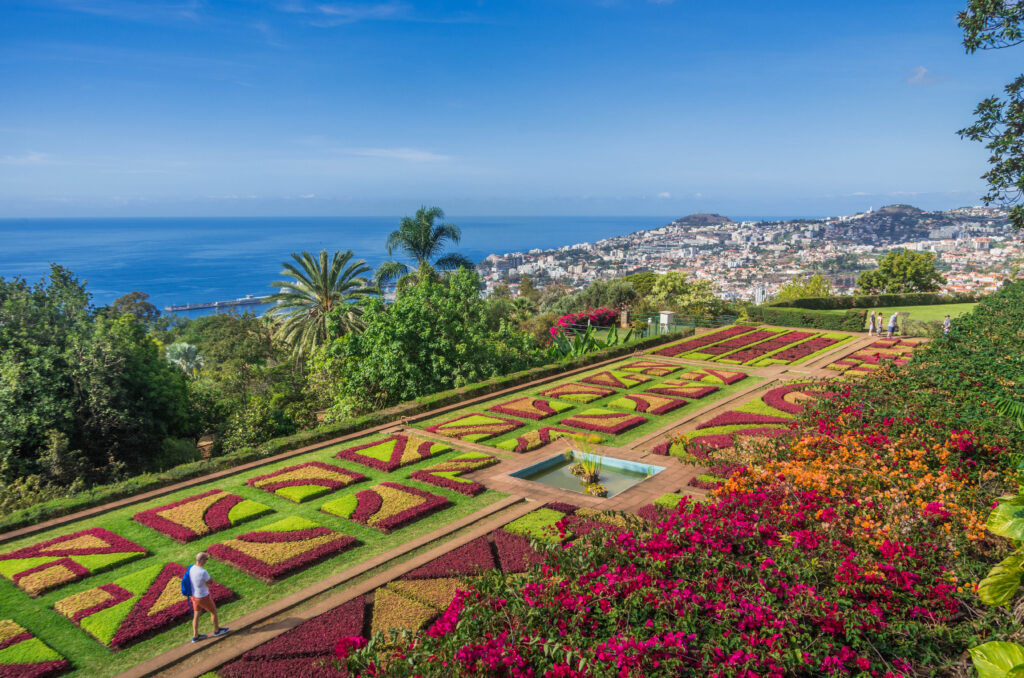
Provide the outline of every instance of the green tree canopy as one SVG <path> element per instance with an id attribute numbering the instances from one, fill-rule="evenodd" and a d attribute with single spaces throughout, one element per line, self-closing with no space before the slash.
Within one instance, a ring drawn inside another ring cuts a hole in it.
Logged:
<path id="1" fill-rule="evenodd" d="M 532 278 L 528 275 L 524 274 L 520 280 L 520 287 L 519 292 L 520 296 L 535 304 L 539 302 L 541 295 L 541 291 L 536 287 Z"/>
<path id="2" fill-rule="evenodd" d="M 116 299 L 110 306 L 111 312 L 116 315 L 120 315 L 129 313 L 136 317 L 140 322 L 147 323 L 153 322 L 160 316 L 160 312 L 155 305 L 148 301 L 149 297 L 148 293 L 137 291 L 133 291 Z"/>
<path id="3" fill-rule="evenodd" d="M 959 131 L 960 137 L 983 143 L 989 152 L 989 171 L 982 175 L 988 185 L 988 191 L 983 198 L 986 204 L 1001 203 L 1008 207 L 1011 223 L 1017 228 L 1024 228 L 1024 74 L 1005 86 L 1005 98 L 988 97 L 977 105 L 974 124 Z M 1014 0 L 969 0 L 967 8 L 959 14 L 959 24 L 964 32 L 963 44 L 969 54 L 979 50 L 1007 48 L 1024 42 L 1024 3 Z"/>
<path id="4" fill-rule="evenodd" d="M 606 281 L 594 281 L 584 289 L 574 294 L 553 294 L 549 296 L 545 290 L 543 310 L 560 315 L 595 308 L 619 308 L 628 307 L 640 301 L 640 296 L 629 282 L 622 279 Z"/>
<path id="5" fill-rule="evenodd" d="M 498 328 L 492 327 L 486 303 L 479 295 L 479 278 L 474 271 L 461 269 L 445 281 L 426 280 L 410 288 L 389 307 L 377 300 L 368 303 L 364 316 L 366 327 L 363 332 L 335 339 L 317 351 L 309 360 L 310 386 L 320 403 L 331 406 L 332 414 L 348 415 L 384 408 L 410 399 L 526 368 L 543 361 L 543 356 L 533 337 L 500 320 Z"/>
<path id="6" fill-rule="evenodd" d="M 417 210 L 415 216 L 402 218 L 399 228 L 389 234 L 386 243 L 388 255 L 393 256 L 396 251 L 401 251 L 416 263 L 416 273 L 407 264 L 393 260 L 382 263 L 374 274 L 377 284 L 399 280 L 404 277 L 426 271 L 429 267 L 441 270 L 453 270 L 463 267 L 471 270 L 475 268 L 473 262 L 463 255 L 456 253 L 442 254 L 448 242 L 458 244 L 461 238 L 461 231 L 454 223 L 434 223 L 445 218 L 444 212 L 440 207 L 423 207 Z"/>
<path id="7" fill-rule="evenodd" d="M 712 281 L 692 278 L 683 272 L 669 272 L 659 276 L 652 288 L 650 296 L 653 303 L 665 310 L 670 310 L 689 315 L 715 315 L 721 311 L 723 303 L 715 294 L 715 288 Z"/>
<path id="8" fill-rule="evenodd" d="M 638 294 L 645 297 L 650 294 L 659 277 L 659 274 L 648 271 L 627 275 L 621 279 L 631 284 Z"/>
<path id="9" fill-rule="evenodd" d="M 947 280 L 936 270 L 936 258 L 934 254 L 900 249 L 890 251 L 879 260 L 878 268 L 862 272 L 857 281 L 858 293 L 863 294 L 897 294 L 917 292 L 937 292 Z"/>
<path id="10" fill-rule="evenodd" d="M 362 260 L 352 261 L 354 255 L 351 250 L 345 252 L 337 251 L 331 256 L 324 250 L 316 257 L 306 251 L 291 255 L 296 264 L 285 262 L 281 273 L 292 280 L 274 281 L 270 286 L 282 289 L 268 300 L 275 305 L 274 314 L 281 317 L 280 334 L 298 356 L 302 356 L 329 339 L 328 316 L 334 312 L 334 328 L 343 333 L 356 331 L 362 328 L 361 314 L 363 302 L 379 292 L 364 275 L 372 269 Z"/>
<path id="11" fill-rule="evenodd" d="M 787 301 L 815 297 L 825 297 L 834 295 L 834 290 L 830 281 L 823 273 L 819 272 L 809 276 L 797 276 L 782 286 L 774 297 L 774 301 Z"/>

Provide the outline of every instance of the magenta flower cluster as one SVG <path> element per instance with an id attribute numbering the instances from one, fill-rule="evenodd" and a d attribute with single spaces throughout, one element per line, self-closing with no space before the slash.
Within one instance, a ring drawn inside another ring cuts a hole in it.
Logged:
<path id="1" fill-rule="evenodd" d="M 608 327 L 616 324 L 618 317 L 618 310 L 601 307 L 564 315 L 555 320 L 555 324 L 549 330 L 552 337 L 562 333 L 570 326 L 589 325 L 597 327 Z"/>

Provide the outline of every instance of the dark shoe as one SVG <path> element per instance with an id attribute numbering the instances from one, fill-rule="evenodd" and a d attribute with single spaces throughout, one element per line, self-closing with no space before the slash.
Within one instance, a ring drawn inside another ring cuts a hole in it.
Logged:
<path id="1" fill-rule="evenodd" d="M 226 627 L 222 627 L 214 633 L 214 637 L 218 637 L 222 636 L 226 634 L 230 631 L 230 628 Z"/>
<path id="2" fill-rule="evenodd" d="M 192 643 L 197 643 L 207 638 L 206 634 L 201 634 L 192 638 Z"/>

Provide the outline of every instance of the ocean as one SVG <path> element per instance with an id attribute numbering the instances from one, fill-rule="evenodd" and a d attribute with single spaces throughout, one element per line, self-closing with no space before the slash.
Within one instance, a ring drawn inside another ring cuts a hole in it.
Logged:
<path id="1" fill-rule="evenodd" d="M 388 258 L 384 245 L 387 234 L 398 226 L 399 217 L 331 217 L 323 218 L 136 218 L 92 219 L 0 219 L 0 277 L 9 279 L 18 276 L 34 282 L 48 273 L 50 262 L 64 265 L 85 281 L 96 305 L 107 304 L 123 294 L 136 290 L 148 293 L 152 302 L 162 310 L 166 305 L 230 300 L 247 295 L 260 296 L 274 292 L 269 283 L 280 278 L 281 265 L 292 252 L 349 249 L 373 267 Z M 462 229 L 462 242 L 453 248 L 477 262 L 492 253 L 546 249 L 659 227 L 677 218 L 672 216 L 637 217 L 450 217 Z"/>

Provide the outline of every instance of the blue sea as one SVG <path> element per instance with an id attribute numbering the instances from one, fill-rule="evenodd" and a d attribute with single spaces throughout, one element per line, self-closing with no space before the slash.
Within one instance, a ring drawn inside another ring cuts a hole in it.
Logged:
<path id="1" fill-rule="evenodd" d="M 50 262 L 64 265 L 85 281 L 96 305 L 104 305 L 124 294 L 136 290 L 148 293 L 152 302 L 162 309 L 165 305 L 229 300 L 248 295 L 260 296 L 274 292 L 269 283 L 280 278 L 281 263 L 290 258 L 291 252 L 348 249 L 374 267 L 388 257 L 384 245 L 387 234 L 398 226 L 399 217 L 330 217 L 322 218 L 160 218 L 74 219 L 0 219 L 0 276 L 9 279 L 18 276 L 34 282 L 48 273 Z M 643 217 L 472 217 L 450 218 L 462 229 L 462 242 L 454 248 L 476 262 L 493 253 L 546 249 L 659 227 L 677 218 L 670 216 Z"/>

